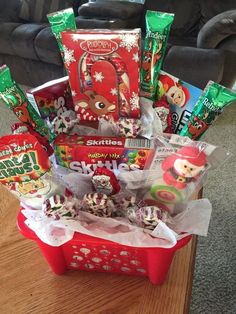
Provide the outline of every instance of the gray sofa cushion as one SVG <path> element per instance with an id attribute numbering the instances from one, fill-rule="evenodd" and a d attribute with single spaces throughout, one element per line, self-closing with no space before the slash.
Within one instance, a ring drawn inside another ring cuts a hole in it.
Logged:
<path id="1" fill-rule="evenodd" d="M 160 11 L 164 12 L 175 13 L 175 16 L 173 24 L 171 28 L 171 34 L 175 36 L 197 36 L 199 28 L 199 23 L 201 16 L 201 11 L 199 1 L 193 0 L 194 1 L 186 0 L 159 0 L 153 1 L 155 0 L 146 0 L 145 5 L 145 9 L 148 10 Z M 144 24 L 142 28 L 144 29 Z"/>
<path id="2" fill-rule="evenodd" d="M 21 0 L 8 0 L 6 1 L 0 0 L 0 20 L 2 21 L 15 22 L 19 22 L 19 12 L 21 5 Z"/>
<path id="3" fill-rule="evenodd" d="M 22 0 L 22 4 L 19 17 L 26 21 L 35 22 L 47 22 L 47 14 L 50 13 L 61 10 L 65 8 L 72 7 L 75 1 L 71 0 Z"/>
<path id="4" fill-rule="evenodd" d="M 216 49 L 202 49 L 191 47 L 187 47 L 173 46 L 168 52 L 166 56 L 164 61 L 163 70 L 176 76 L 183 80 L 188 82 L 202 89 L 204 88 L 209 80 L 212 80 L 216 82 L 220 82 L 222 78 L 224 68 L 224 64 L 225 56 L 224 51 Z"/>
<path id="5" fill-rule="evenodd" d="M 106 17 L 110 19 L 114 18 L 123 19 L 128 19 L 136 16 L 137 15 L 141 15 L 143 10 L 143 5 L 135 3 L 129 3 L 129 4 L 122 2 L 113 2 L 101 0 L 102 1 L 81 5 L 78 11 L 78 12 L 80 16 L 84 16 L 98 18 L 102 18 Z"/>
<path id="6" fill-rule="evenodd" d="M 90 28 L 94 29 L 95 28 L 99 28 L 97 29 L 103 28 L 114 29 L 127 28 L 127 25 L 125 21 L 120 19 L 113 19 L 91 18 L 90 16 L 90 18 L 79 16 L 77 17 L 76 18 L 76 24 L 77 28 L 85 29 Z"/>
<path id="7" fill-rule="evenodd" d="M 15 28 L 10 37 L 12 46 L 15 52 L 15 55 L 33 60 L 39 60 L 36 52 L 34 46 L 34 41 L 36 37 L 41 30 L 47 26 L 47 24 L 37 24 L 33 23 L 35 24 L 22 24 Z"/>
<path id="8" fill-rule="evenodd" d="M 215 16 L 206 23 L 201 29 L 198 35 L 198 39 L 197 41 L 198 47 L 203 48 L 214 48 L 218 46 L 222 41 L 231 36 L 236 34 L 236 9 L 232 10 L 221 13 Z M 234 49 L 235 53 L 236 51 L 236 46 Z"/>
<path id="9" fill-rule="evenodd" d="M 34 47 L 38 57 L 41 61 L 48 63 L 50 63 L 61 66 L 63 63 L 60 54 L 57 42 L 54 36 L 51 31 L 51 29 L 48 24 L 48 27 L 43 28 L 37 35 L 35 38 L 34 43 Z"/>
<path id="10" fill-rule="evenodd" d="M 208 21 L 215 16 L 221 13 L 229 10 L 236 9 L 236 1 L 234 0 L 200 0 L 201 8 L 201 16 L 202 14 L 201 23 L 201 27 Z"/>
<path id="11" fill-rule="evenodd" d="M 7 22 L 5 23 L 1 23 L 0 26 L 0 54 L 4 54 L 15 55 L 15 51 L 13 47 L 12 48 L 11 37 L 13 31 L 21 25 L 22 25 L 21 23 Z"/>
<path id="12" fill-rule="evenodd" d="M 43 64 L 42 62 L 34 60 L 26 59 L 20 57 L 7 55 L 0 55 L 0 64 L 7 64 L 11 70 L 11 73 L 14 79 L 18 83 L 33 87 L 38 86 L 46 82 L 66 75 L 62 66 L 58 66 L 53 64 Z"/>

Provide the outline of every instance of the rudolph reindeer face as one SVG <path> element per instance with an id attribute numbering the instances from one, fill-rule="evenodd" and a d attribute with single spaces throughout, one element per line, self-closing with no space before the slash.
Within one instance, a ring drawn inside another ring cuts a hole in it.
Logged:
<path id="1" fill-rule="evenodd" d="M 162 42 L 159 42 L 157 50 L 153 56 L 153 53 L 150 51 L 152 47 L 152 44 L 150 40 L 149 47 L 149 51 L 144 51 L 143 56 L 142 68 L 146 71 L 147 71 L 151 70 L 151 64 L 154 65 L 155 65 L 158 60 L 160 59 L 160 55 L 159 53 L 162 47 Z"/>
<path id="2" fill-rule="evenodd" d="M 143 58 L 142 68 L 146 71 L 150 69 L 151 65 L 152 58 L 152 54 L 149 52 L 144 51 Z"/>
<path id="3" fill-rule="evenodd" d="M 194 121 L 192 125 L 190 121 L 188 124 L 189 132 L 192 136 L 192 139 L 198 138 L 208 127 L 208 125 L 203 121 L 197 117 L 196 118 L 195 116 Z"/>
<path id="4" fill-rule="evenodd" d="M 8 101 L 11 106 L 13 111 L 21 122 L 31 124 L 33 125 L 34 123 L 29 114 L 27 106 L 27 102 L 23 101 L 20 94 L 19 93 L 15 93 L 14 95 L 18 105 L 15 105 L 14 101 L 10 98 L 8 98 Z"/>
<path id="5" fill-rule="evenodd" d="M 84 100 L 85 101 L 78 102 L 78 106 L 85 109 L 89 109 L 95 114 L 99 117 L 100 117 L 109 113 L 111 113 L 115 111 L 116 106 L 108 101 L 106 98 L 100 95 L 96 94 L 96 92 L 92 91 L 86 91 L 85 93 L 89 98 L 88 102 Z"/>
<path id="6" fill-rule="evenodd" d="M 18 106 L 13 108 L 13 112 L 15 113 L 19 120 L 23 122 L 24 123 L 28 123 L 33 124 L 30 122 L 34 122 L 32 121 L 27 108 L 27 103 L 24 103 Z"/>

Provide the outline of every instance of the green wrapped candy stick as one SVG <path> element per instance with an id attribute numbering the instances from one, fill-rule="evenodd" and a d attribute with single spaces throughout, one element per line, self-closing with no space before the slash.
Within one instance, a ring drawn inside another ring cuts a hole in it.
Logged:
<path id="1" fill-rule="evenodd" d="M 74 12 L 72 8 L 68 8 L 68 9 L 63 10 L 49 14 L 48 13 L 47 17 L 51 26 L 52 31 L 57 40 L 58 44 L 63 60 L 64 62 L 64 51 L 62 42 L 61 37 L 61 33 L 62 31 L 71 30 L 76 30 L 76 26 Z"/>
<path id="2" fill-rule="evenodd" d="M 141 95 L 148 98 L 155 99 L 156 92 L 158 84 L 158 79 L 167 45 L 167 42 L 171 26 L 173 22 L 174 18 L 174 14 L 151 11 L 148 10 L 146 13 L 146 35 L 144 43 L 144 48 L 142 61 L 141 76 Z"/>
<path id="3" fill-rule="evenodd" d="M 209 81 L 202 94 L 199 98 L 193 109 L 192 113 L 188 121 L 180 132 L 179 134 L 182 136 L 187 136 L 194 140 L 200 139 L 205 132 L 209 127 L 216 119 L 222 112 L 225 107 L 236 100 L 236 94 L 235 92 L 224 87 L 212 81 Z"/>
<path id="4" fill-rule="evenodd" d="M 51 133 L 44 121 L 30 103 L 24 93 L 17 84 L 12 78 L 9 68 L 5 65 L 0 68 L 0 96 L 7 106 L 13 111 L 20 121 L 31 126 L 36 131 L 44 137 L 50 142 L 54 141 L 55 136 Z"/>

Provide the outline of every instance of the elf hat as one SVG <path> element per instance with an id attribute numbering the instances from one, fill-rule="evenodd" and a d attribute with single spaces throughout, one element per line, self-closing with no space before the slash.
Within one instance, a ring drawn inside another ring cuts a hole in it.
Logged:
<path id="1" fill-rule="evenodd" d="M 166 75 L 160 74 L 158 79 L 162 85 L 162 86 L 166 93 L 168 91 L 170 87 L 175 85 L 175 83 L 173 79 L 168 75 Z"/>

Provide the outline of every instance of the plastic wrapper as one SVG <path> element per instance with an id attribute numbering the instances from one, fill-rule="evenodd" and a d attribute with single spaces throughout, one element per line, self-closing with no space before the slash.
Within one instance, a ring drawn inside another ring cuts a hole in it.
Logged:
<path id="1" fill-rule="evenodd" d="M 49 205 L 50 214 L 45 219 L 45 211 L 33 211 L 26 207 L 23 213 L 27 218 L 26 223 L 44 242 L 56 246 L 66 242 L 73 237 L 74 232 L 79 232 L 89 235 L 117 242 L 121 244 L 142 247 L 173 247 L 179 239 L 189 234 L 206 235 L 211 214 L 211 203 L 205 199 L 193 201 L 190 199 L 202 185 L 208 169 L 216 167 L 229 155 L 225 150 L 203 142 L 195 142 L 186 137 L 181 137 L 177 135 L 164 135 L 155 138 L 155 155 L 149 169 L 127 172 L 114 171 L 121 189 L 114 195 L 106 195 L 95 191 L 93 180 L 93 172 L 88 174 L 77 173 L 59 166 L 54 170 L 55 179 L 62 185 L 68 189 L 79 202 L 79 211 L 76 216 L 70 212 L 69 216 L 63 217 L 63 213 L 50 216 L 51 210 Z M 188 180 L 177 180 L 173 173 L 172 168 L 177 171 L 181 168 L 189 171 L 178 174 L 184 177 Z M 68 207 L 62 201 L 59 205 L 59 212 L 62 205 Z M 60 230 L 59 235 L 52 238 L 50 234 L 56 234 Z"/>
<path id="2" fill-rule="evenodd" d="M 52 31 L 57 40 L 58 44 L 63 60 L 65 60 L 65 53 L 61 37 L 61 32 L 67 30 L 76 30 L 76 26 L 74 13 L 72 8 L 68 8 L 68 9 L 63 10 L 49 14 L 48 13 L 47 17 L 51 26 Z"/>
<path id="3" fill-rule="evenodd" d="M 158 81 L 158 76 L 161 69 L 162 64 L 165 52 L 167 46 L 167 42 L 171 26 L 173 22 L 174 18 L 174 14 L 152 11 L 147 10 L 146 15 L 146 35 L 144 43 L 144 48 L 142 61 L 141 76 L 141 95 L 150 98 L 155 99 Z"/>
<path id="4" fill-rule="evenodd" d="M 236 100 L 236 92 L 228 89 L 212 81 L 209 81 L 202 94 L 199 98 L 196 104 L 193 109 L 192 113 L 188 121 L 180 132 L 180 135 L 189 137 L 194 140 L 199 140 L 206 131 L 222 112 L 224 108 Z"/>
<path id="5" fill-rule="evenodd" d="M 4 136 L 0 138 L 0 182 L 24 203 L 33 208 L 41 209 L 43 201 L 50 196 L 56 193 L 59 189 L 58 185 L 52 181 L 51 174 L 51 167 L 47 153 L 34 136 L 27 134 L 20 134 L 18 135 L 14 135 Z"/>
<path id="6" fill-rule="evenodd" d="M 11 125 L 11 129 L 13 134 L 21 134 L 28 133 L 36 137 L 39 142 L 44 148 L 49 156 L 51 156 L 53 153 L 54 152 L 52 147 L 46 139 L 37 132 L 30 126 L 26 124 L 22 123 L 15 123 Z"/>
<path id="7" fill-rule="evenodd" d="M 109 135 L 112 136 L 118 136 L 130 138 L 143 137 L 149 139 L 154 138 L 159 135 L 163 133 L 163 129 L 162 122 L 160 118 L 156 113 L 155 109 L 153 107 L 153 101 L 147 98 L 141 97 L 140 100 L 141 116 L 139 120 L 132 119 L 126 118 L 122 118 L 117 121 L 115 121 L 112 119 L 107 120 L 103 119 L 100 120 L 98 129 L 97 134 L 103 136 Z M 120 121 L 124 121 L 125 122 L 121 124 Z"/>
<path id="8" fill-rule="evenodd" d="M 85 30 L 79 29 L 76 31 L 66 31 L 62 33 L 62 40 L 65 53 L 64 62 L 68 71 L 75 110 L 80 121 L 96 122 L 105 117 L 117 120 L 121 117 L 132 118 L 140 118 L 139 95 L 140 52 L 140 44 L 141 34 L 140 29 L 126 30 L 112 30 L 104 29 L 100 30 L 88 29 Z"/>
<path id="9" fill-rule="evenodd" d="M 55 136 L 50 131 L 46 124 L 35 109 L 30 103 L 24 93 L 17 84 L 12 78 L 9 68 L 5 65 L 0 68 L 0 78 L 1 82 L 0 89 L 0 97 L 11 111 L 12 110 L 19 120 L 24 123 L 32 127 L 33 129 L 50 142 L 54 141 Z"/>
<path id="10" fill-rule="evenodd" d="M 44 120 L 51 131 L 55 136 L 62 133 L 66 133 L 73 132 L 75 127 L 79 122 L 73 109 L 74 108 L 69 82 L 68 76 L 62 78 L 50 81 L 42 85 L 32 89 L 28 90 L 26 94 L 29 101 L 39 113 L 43 120 Z"/>
<path id="11" fill-rule="evenodd" d="M 88 174 L 96 170 L 97 167 L 105 167 L 110 170 L 115 171 L 115 170 L 124 171 L 132 171 L 146 168 L 152 159 L 153 153 L 153 148 L 152 141 L 147 139 L 129 139 L 117 137 L 103 136 L 90 136 L 70 135 L 60 134 L 56 139 L 54 143 L 54 147 L 56 162 L 59 165 L 81 173 Z"/>
<path id="12" fill-rule="evenodd" d="M 156 150 L 151 166 L 146 170 L 127 173 L 120 173 L 118 177 L 125 186 L 125 189 L 137 195 L 149 205 L 155 205 L 168 211 L 173 214 L 180 206 L 189 201 L 190 198 L 199 191 L 203 184 L 209 169 L 217 167 L 230 156 L 230 153 L 223 149 L 203 142 L 194 142 L 187 137 L 183 137 L 176 135 L 165 135 L 155 138 L 155 145 Z"/>
<path id="13" fill-rule="evenodd" d="M 77 198 L 70 196 L 72 197 L 67 197 L 63 195 L 56 194 L 47 199 L 43 202 L 42 209 L 44 213 L 47 217 L 51 217 L 56 220 L 63 219 L 74 219 L 78 217 L 82 202 L 80 202 Z"/>

